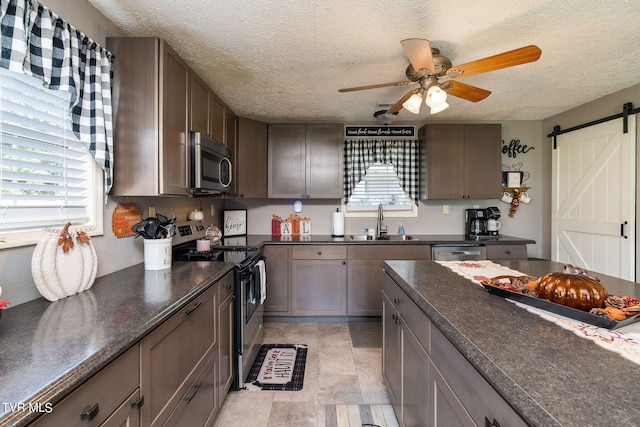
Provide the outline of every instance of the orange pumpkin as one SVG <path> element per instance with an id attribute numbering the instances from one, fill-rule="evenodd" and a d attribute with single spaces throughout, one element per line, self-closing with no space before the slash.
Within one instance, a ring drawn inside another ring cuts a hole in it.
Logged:
<path id="1" fill-rule="evenodd" d="M 538 280 L 537 293 L 540 298 L 585 311 L 589 311 L 593 308 L 602 308 L 608 296 L 607 291 L 598 279 L 587 275 L 585 271 L 571 265 L 566 265 L 562 272 L 549 273 Z"/>

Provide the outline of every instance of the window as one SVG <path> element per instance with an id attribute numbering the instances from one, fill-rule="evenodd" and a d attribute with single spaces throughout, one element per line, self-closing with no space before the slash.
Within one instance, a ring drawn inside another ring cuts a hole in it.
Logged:
<path id="1" fill-rule="evenodd" d="M 411 199 L 401 187 L 400 180 L 391 164 L 375 163 L 368 167 L 362 180 L 357 184 L 346 204 L 347 211 L 370 211 L 376 209 L 381 203 L 386 211 L 392 210 L 401 211 L 411 211 L 413 207 L 413 202 Z"/>
<path id="2" fill-rule="evenodd" d="M 348 139 L 344 141 L 344 187 L 343 210 L 347 216 L 376 216 L 380 203 L 385 211 L 392 216 L 417 216 L 417 205 L 419 185 L 419 146 L 417 140 L 393 139 L 389 140 L 375 139 L 354 140 Z"/>
<path id="3" fill-rule="evenodd" d="M 86 227 L 94 231 L 90 234 L 100 234 L 102 230 L 102 175 L 98 164 L 73 133 L 70 120 L 68 92 L 43 89 L 41 79 L 0 68 L 0 235 L 5 241 L 0 247 L 8 247 L 36 243 L 43 227 L 59 228 L 67 222 Z"/>

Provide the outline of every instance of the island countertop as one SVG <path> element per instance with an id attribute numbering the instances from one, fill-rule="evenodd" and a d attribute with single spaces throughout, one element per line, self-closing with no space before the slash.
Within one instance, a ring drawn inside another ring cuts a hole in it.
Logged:
<path id="1" fill-rule="evenodd" d="M 496 295 L 490 294 L 481 286 L 432 261 L 385 261 L 383 267 L 391 277 L 420 308 L 434 324 L 530 425 L 543 426 L 583 426 L 640 425 L 640 395 L 637 388 L 640 383 L 640 367 L 616 353 L 605 349 Z M 561 270 L 564 265 L 548 261 L 529 260 L 525 261 L 497 261 L 497 263 L 535 277 Z M 595 273 L 611 294 L 639 296 L 638 284 Z"/>

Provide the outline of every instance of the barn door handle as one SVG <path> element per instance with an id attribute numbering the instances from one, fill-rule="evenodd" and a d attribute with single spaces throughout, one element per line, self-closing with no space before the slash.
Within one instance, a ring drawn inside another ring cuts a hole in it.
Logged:
<path id="1" fill-rule="evenodd" d="M 628 237 L 626 234 L 626 225 L 629 223 L 626 221 L 625 220 L 623 224 L 622 222 L 620 229 L 621 237 L 628 238 Z"/>

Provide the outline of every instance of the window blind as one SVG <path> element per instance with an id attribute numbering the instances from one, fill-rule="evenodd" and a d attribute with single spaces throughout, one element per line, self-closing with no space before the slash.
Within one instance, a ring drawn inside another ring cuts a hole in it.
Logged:
<path id="1" fill-rule="evenodd" d="M 412 200 L 401 187 L 399 178 L 392 164 L 376 163 L 368 167 L 363 178 L 355 187 L 346 205 L 348 210 L 370 210 L 377 209 L 379 204 L 383 204 L 386 210 L 412 210 Z"/>
<path id="2" fill-rule="evenodd" d="M 76 138 L 71 127 L 69 111 L 69 92 L 44 89 L 40 79 L 0 68 L 0 231 L 17 231 L 60 225 L 70 221 L 77 225 L 89 220 L 93 183 L 93 160 L 88 151 Z"/>

